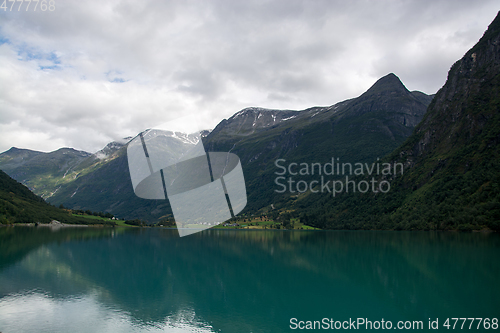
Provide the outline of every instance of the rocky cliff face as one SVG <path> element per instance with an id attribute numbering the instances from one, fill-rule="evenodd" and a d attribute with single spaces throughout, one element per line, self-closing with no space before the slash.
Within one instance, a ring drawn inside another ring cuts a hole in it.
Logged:
<path id="1" fill-rule="evenodd" d="M 402 177 L 394 177 L 390 192 L 386 194 L 350 194 L 334 199 L 320 198 L 316 207 L 309 209 L 315 221 L 320 221 L 320 227 L 335 228 L 404 229 L 477 230 L 485 228 L 500 230 L 500 134 L 500 13 L 476 45 L 451 67 L 445 84 L 434 97 L 423 119 L 403 145 L 390 154 L 384 161 L 403 163 L 405 167 Z M 304 200 L 303 205 L 314 204 L 309 200 Z"/>
<path id="2" fill-rule="evenodd" d="M 500 20 L 498 15 L 478 43 L 451 67 L 446 83 L 437 94 L 422 122 L 416 129 L 414 137 L 415 141 L 411 147 L 404 147 L 403 152 L 414 160 L 420 156 L 425 156 L 435 151 L 444 152 L 449 151 L 458 145 L 465 145 L 482 133 L 485 126 L 490 125 L 499 111 L 499 99 L 500 93 L 498 84 L 500 69 Z M 498 137 L 493 139 L 489 144 L 498 142 Z"/>

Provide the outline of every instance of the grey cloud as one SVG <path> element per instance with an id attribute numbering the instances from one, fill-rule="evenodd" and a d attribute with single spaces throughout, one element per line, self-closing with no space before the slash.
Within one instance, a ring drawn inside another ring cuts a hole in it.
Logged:
<path id="1" fill-rule="evenodd" d="M 25 143 L 38 141 L 37 146 L 53 147 L 55 142 L 92 151 L 104 146 L 108 140 L 130 135 L 186 113 L 199 113 L 212 129 L 222 118 L 227 118 L 244 106 L 255 105 L 266 107 L 300 109 L 315 105 L 327 105 L 359 95 L 378 78 L 390 72 L 396 73 L 410 89 L 433 93 L 444 83 L 448 69 L 481 35 L 499 10 L 496 1 L 417 1 L 393 2 L 280 0 L 276 1 L 133 1 L 125 0 L 109 2 L 91 1 L 58 1 L 55 12 L 0 12 L 0 37 L 10 41 L 0 46 L 0 123 L 5 134 L 0 133 L 0 152 L 17 144 L 13 134 L 26 135 Z M 57 56 L 57 69 L 51 68 L 54 58 L 19 60 L 17 53 L 25 51 Z"/>
<path id="2" fill-rule="evenodd" d="M 180 84 L 176 87 L 180 91 L 187 92 L 191 94 L 200 95 L 207 99 L 215 98 L 222 89 L 223 82 L 219 81 L 215 73 L 205 68 L 201 69 L 195 67 L 188 70 L 178 72 L 173 74 L 173 79 Z"/>

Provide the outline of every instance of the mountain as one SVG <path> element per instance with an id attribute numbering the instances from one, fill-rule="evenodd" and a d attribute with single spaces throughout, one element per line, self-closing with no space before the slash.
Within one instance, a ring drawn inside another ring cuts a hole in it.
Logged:
<path id="1" fill-rule="evenodd" d="M 260 108 L 247 108 L 220 123 L 203 142 L 208 151 L 231 151 L 240 157 L 246 181 L 248 198 L 247 211 L 256 211 L 266 207 L 275 206 L 290 196 L 290 193 L 276 193 L 276 172 L 280 170 L 275 166 L 276 159 L 284 159 L 289 163 L 326 163 L 331 161 L 332 157 L 345 161 L 366 163 L 370 162 L 389 153 L 401 144 L 412 132 L 423 116 L 432 97 L 420 92 L 409 92 L 396 75 L 391 73 L 380 79 L 367 91 L 359 97 L 341 102 L 328 107 L 314 107 L 302 111 L 278 110 L 271 110 Z"/>
<path id="2" fill-rule="evenodd" d="M 10 176 L 26 185 L 32 191 L 46 199 L 50 198 L 66 184 L 70 183 L 79 177 L 95 170 L 118 156 L 118 151 L 125 146 L 131 138 L 125 138 L 119 141 L 113 141 L 101 150 L 93 154 L 84 151 L 80 151 L 70 148 L 62 148 L 52 152 L 46 153 L 24 149 L 12 148 L 0 155 L 0 168 L 10 175 Z"/>
<path id="3" fill-rule="evenodd" d="M 378 80 L 367 92 L 360 96 L 326 107 L 314 107 L 301 111 L 268 109 L 252 107 L 241 110 L 228 119 L 224 119 L 212 131 L 201 133 L 206 151 L 231 151 L 240 157 L 247 187 L 248 203 L 245 212 L 254 212 L 286 201 L 290 195 L 276 193 L 274 160 L 281 158 L 296 162 L 329 162 L 333 156 L 352 161 L 369 162 L 390 152 L 405 140 L 422 117 L 432 97 L 423 93 L 408 91 L 396 75 L 390 74 Z M 15 148 L 0 154 L 0 167 L 16 179 L 26 184 L 53 204 L 78 209 L 107 212 L 121 218 L 157 221 L 171 216 L 170 204 L 165 200 L 147 200 L 136 197 L 131 185 L 126 154 L 126 139 L 121 142 L 113 142 L 100 151 L 94 154 L 65 149 L 50 153 L 31 152 L 24 160 L 15 159 Z"/>
<path id="4" fill-rule="evenodd" d="M 438 91 L 422 121 L 404 144 L 389 155 L 383 162 L 400 163 L 405 167 L 404 174 L 394 178 L 389 192 L 376 194 L 345 193 L 335 198 L 322 197 L 314 202 L 305 196 L 296 202 L 297 207 L 304 207 L 307 212 L 303 217 L 311 224 L 328 228 L 354 229 L 449 229 L 472 230 L 489 229 L 500 230 L 500 133 L 500 12 L 477 44 L 451 67 L 445 85 Z"/>
<path id="5" fill-rule="evenodd" d="M 52 196 L 62 184 L 72 180 L 79 174 L 73 170 L 76 166 L 91 155 L 87 152 L 79 151 L 69 148 L 62 148 L 49 153 L 38 152 L 25 149 L 19 149 L 14 147 L 0 155 L 0 163 L 1 169 L 17 180 L 29 187 L 32 191 L 45 198 Z"/>
<path id="6" fill-rule="evenodd" d="M 344 101 L 328 107 L 315 107 L 300 111 L 268 109 L 256 107 L 252 107 L 241 110 L 227 120 L 223 120 L 212 132 L 209 138 L 212 142 L 215 136 L 219 140 L 228 138 L 232 139 L 261 133 L 265 130 L 307 126 L 311 124 L 322 122 L 335 116 L 335 120 L 360 116 L 367 114 L 367 120 L 377 120 L 380 115 L 387 121 L 394 120 L 396 124 L 390 124 L 401 128 L 406 133 L 410 133 L 413 128 L 421 119 L 427 106 L 432 99 L 433 95 L 427 95 L 419 91 L 409 92 L 396 75 L 391 73 L 380 79 L 367 91 L 357 98 Z"/>
<path id="7" fill-rule="evenodd" d="M 10 177 L 4 172 L 0 170 L 0 224 L 23 223 L 50 223 L 53 219 L 63 223 L 78 224 L 87 224 L 93 220 L 86 219 L 72 216 L 70 212 L 55 207 L 48 204 L 40 197 L 31 192 L 27 187 L 19 183 Z M 98 223 L 105 223 L 99 220 Z"/>
<path id="8" fill-rule="evenodd" d="M 299 111 L 287 110 L 268 109 L 257 107 L 250 107 L 242 110 L 233 115 L 229 120 L 223 120 L 216 128 L 219 135 L 232 136 L 234 135 L 239 136 L 245 136 L 250 135 L 262 129 L 277 125 L 283 122 L 294 118 L 300 115 Z"/>

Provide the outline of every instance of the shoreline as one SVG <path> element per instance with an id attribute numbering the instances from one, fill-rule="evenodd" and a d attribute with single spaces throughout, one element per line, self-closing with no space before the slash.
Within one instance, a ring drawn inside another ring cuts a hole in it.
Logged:
<path id="1" fill-rule="evenodd" d="M 39 222 L 31 223 L 16 223 L 4 224 L 0 224 L 0 226 L 9 227 L 21 226 L 26 227 L 46 227 L 53 228 L 74 227 L 107 227 L 109 226 L 102 224 L 74 224 L 62 223 L 58 221 L 54 220 L 49 223 L 37 223 Z M 113 227 L 114 226 L 110 226 L 108 227 Z"/>
<path id="2" fill-rule="evenodd" d="M 367 230 L 361 229 L 357 230 L 339 229 L 285 229 L 263 228 L 227 227 L 229 228 L 221 227 L 213 227 L 208 229 L 218 230 L 249 231 L 354 231 L 352 232 L 361 231 L 386 231 L 399 232 L 403 231 L 418 232 L 452 232 L 459 233 L 463 232 L 468 233 L 497 233 L 497 230 L 488 229 L 472 230 L 468 231 L 454 230 L 416 230 L 374 229 Z M 169 229 L 179 229 L 175 227 L 155 226 L 144 225 L 146 226 L 136 226 L 132 225 L 128 226 L 114 225 L 116 226 L 101 224 L 70 224 L 53 221 L 50 223 L 22 223 L 0 224 L 0 227 L 14 227 L 18 226 L 23 227 L 48 227 L 54 229 L 69 227 L 95 227 L 102 228 L 106 227 L 119 228 L 123 227 L 128 228 Z"/>

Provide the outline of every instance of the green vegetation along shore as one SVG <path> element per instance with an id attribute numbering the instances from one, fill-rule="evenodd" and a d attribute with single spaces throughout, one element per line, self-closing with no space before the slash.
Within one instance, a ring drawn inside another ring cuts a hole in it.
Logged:
<path id="1" fill-rule="evenodd" d="M 56 221 L 60 223 L 67 224 L 107 225 L 112 226 L 117 224 L 109 219 L 105 220 L 89 219 L 82 216 L 74 215 L 71 210 L 55 207 L 47 203 L 40 197 L 35 195 L 25 186 L 19 183 L 0 170 L 0 225 L 15 224 L 21 223 L 28 224 L 47 224 Z"/>

